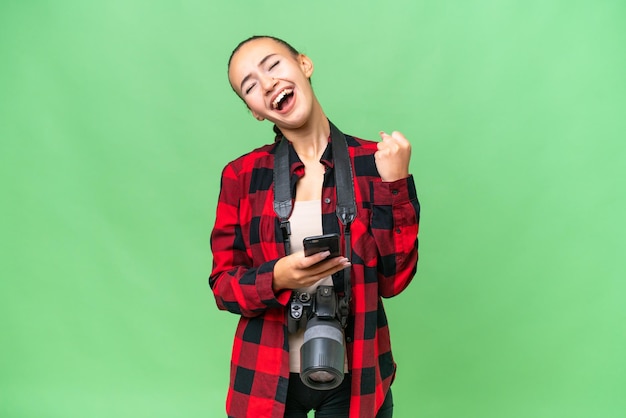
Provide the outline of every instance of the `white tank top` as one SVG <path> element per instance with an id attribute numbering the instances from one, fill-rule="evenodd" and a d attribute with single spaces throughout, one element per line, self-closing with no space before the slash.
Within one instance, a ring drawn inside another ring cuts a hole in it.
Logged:
<path id="1" fill-rule="evenodd" d="M 310 236 L 321 235 L 323 232 L 322 226 L 321 205 L 321 200 L 311 200 L 309 201 L 295 201 L 291 216 L 289 219 L 291 228 L 291 251 L 295 252 L 303 250 L 303 238 Z M 300 373 L 300 349 L 303 343 L 304 329 L 300 328 L 296 333 L 289 333 L 289 354 L 290 372 L 295 373 Z M 313 285 L 305 288 L 296 289 L 300 291 L 305 291 L 309 293 L 314 293 L 316 288 L 321 285 L 332 285 L 332 276 L 326 276 Z M 347 371 L 347 357 L 344 365 L 345 371 Z"/>

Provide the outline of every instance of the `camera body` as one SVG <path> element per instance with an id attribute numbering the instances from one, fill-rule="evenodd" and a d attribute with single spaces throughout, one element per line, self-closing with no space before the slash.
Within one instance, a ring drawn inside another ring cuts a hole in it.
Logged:
<path id="1" fill-rule="evenodd" d="M 288 306 L 287 323 L 289 332 L 294 333 L 300 328 L 306 328 L 309 319 L 315 317 L 328 320 L 337 319 L 340 313 L 338 307 L 338 301 L 333 286 L 319 286 L 314 294 L 311 294 L 306 292 L 294 291 L 290 302 Z"/>
<path id="2" fill-rule="evenodd" d="M 344 374 L 344 359 L 345 354 L 343 328 L 346 314 L 344 309 L 340 309 L 341 303 L 332 286 L 321 285 L 313 295 L 305 292 L 294 291 L 287 309 L 287 325 L 290 333 L 294 333 L 301 328 L 305 328 L 303 344 L 301 350 L 300 376 L 304 384 L 314 389 L 325 390 L 336 388 L 342 381 Z"/>

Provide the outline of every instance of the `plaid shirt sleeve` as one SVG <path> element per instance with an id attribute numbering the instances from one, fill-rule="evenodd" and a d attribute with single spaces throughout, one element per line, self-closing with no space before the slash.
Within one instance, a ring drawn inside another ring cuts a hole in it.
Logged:
<path id="1" fill-rule="evenodd" d="M 397 295 L 409 284 L 415 273 L 418 259 L 417 242 L 419 223 L 419 207 L 412 175 L 407 178 L 390 183 L 372 182 L 372 211 L 371 230 L 377 247 L 379 259 L 378 267 L 379 277 L 379 285 L 378 290 L 380 295 L 387 298 Z"/>
<path id="2" fill-rule="evenodd" d="M 213 271 L 208 281 L 214 293 L 218 307 L 236 314 L 252 317 L 262 314 L 267 308 L 279 308 L 287 304 L 290 294 L 286 291 L 275 294 L 272 288 L 274 264 L 282 254 L 279 247 L 268 242 L 258 242 L 266 256 L 262 261 L 253 259 L 248 238 L 243 236 L 243 232 L 259 217 L 244 219 L 242 215 L 249 211 L 251 186 L 246 184 L 246 180 L 264 168 L 251 166 L 249 162 L 267 154 L 262 148 L 231 163 L 223 170 L 215 224 L 211 237 L 211 244 L 213 255 Z M 258 186 L 255 195 L 262 199 L 267 197 L 268 190 Z"/>
<path id="3" fill-rule="evenodd" d="M 375 166 L 374 154 L 377 149 L 376 143 L 347 136 L 353 161 L 356 199 L 358 208 L 357 218 L 352 226 L 353 243 L 352 268 L 352 292 L 351 315 L 346 334 L 348 349 L 348 361 L 352 375 L 352 388 L 350 418 L 374 417 L 382 404 L 395 375 L 396 365 L 392 355 L 388 324 L 381 297 L 393 297 L 406 288 L 415 274 L 418 258 L 418 233 L 420 208 L 412 176 L 393 182 L 382 182 Z"/>

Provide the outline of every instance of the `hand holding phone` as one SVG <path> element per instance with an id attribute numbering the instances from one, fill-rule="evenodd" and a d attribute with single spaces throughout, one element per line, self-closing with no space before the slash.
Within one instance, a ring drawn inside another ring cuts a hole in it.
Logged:
<path id="1" fill-rule="evenodd" d="M 305 256 L 309 256 L 324 251 L 330 251 L 328 258 L 337 257 L 341 255 L 339 249 L 340 245 L 339 234 L 334 233 L 330 234 L 326 234 L 317 236 L 304 237 L 303 244 Z"/>

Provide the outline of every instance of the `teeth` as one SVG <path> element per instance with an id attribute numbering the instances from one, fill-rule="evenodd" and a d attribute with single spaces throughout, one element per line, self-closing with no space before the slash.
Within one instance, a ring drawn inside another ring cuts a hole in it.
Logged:
<path id="1" fill-rule="evenodd" d="M 279 94 L 273 102 L 272 105 L 274 109 L 277 109 L 279 104 L 284 98 L 287 95 L 291 94 L 294 91 L 291 89 L 285 89 Z"/>

